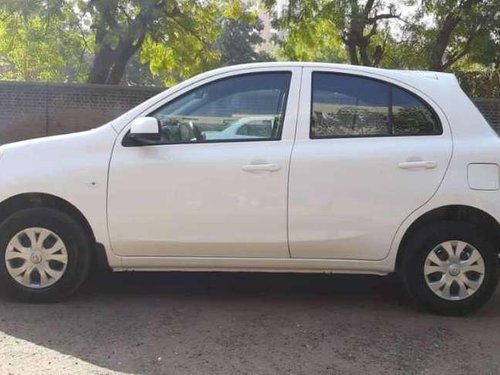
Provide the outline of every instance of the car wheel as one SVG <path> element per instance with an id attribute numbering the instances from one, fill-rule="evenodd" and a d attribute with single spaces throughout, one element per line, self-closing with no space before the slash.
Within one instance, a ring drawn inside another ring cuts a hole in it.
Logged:
<path id="1" fill-rule="evenodd" d="M 429 310 L 446 315 L 462 315 L 473 311 L 481 307 L 490 299 L 496 288 L 498 281 L 498 255 L 492 241 L 473 224 L 461 222 L 440 222 L 429 225 L 415 233 L 409 240 L 405 249 L 402 264 L 402 274 L 408 293 Z"/>
<path id="2" fill-rule="evenodd" d="M 91 256 L 89 240 L 80 225 L 67 214 L 51 208 L 31 208 L 14 213 L 0 224 L 0 283 L 6 287 L 6 291 L 15 298 L 26 301 L 39 302 L 60 300 L 68 296 L 82 284 L 88 274 Z"/>

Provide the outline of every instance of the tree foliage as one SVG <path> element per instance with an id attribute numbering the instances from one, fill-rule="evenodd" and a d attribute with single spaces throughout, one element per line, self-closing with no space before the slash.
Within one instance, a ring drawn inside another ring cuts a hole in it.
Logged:
<path id="1" fill-rule="evenodd" d="M 269 60 L 274 58 L 259 48 L 261 26 L 256 7 L 248 8 L 254 3 L 237 0 L 1 0 L 0 5 L 0 79 L 68 81 L 100 83 L 157 84 L 161 82 L 170 85 L 203 71 L 223 65 Z M 275 27 L 278 31 L 278 49 L 272 52 L 278 59 L 341 62 L 372 66 L 442 70 L 500 69 L 500 0 L 290 0 L 285 12 L 276 16 Z M 270 11 L 277 0 L 263 0 Z"/>
<path id="2" fill-rule="evenodd" d="M 287 12 L 277 21 L 277 26 L 285 31 L 286 37 L 282 44 L 282 54 L 286 57 L 294 59 L 329 61 L 343 61 L 348 60 L 351 64 L 373 66 L 379 66 L 383 57 L 389 36 L 387 20 L 396 19 L 400 17 L 394 5 L 381 0 L 293 0 L 290 4 Z"/>
<path id="3" fill-rule="evenodd" d="M 80 80 L 87 75 L 87 69 L 85 57 L 85 46 L 77 25 L 79 21 L 71 8 L 71 4 L 60 1 L 35 2 L 6 0 L 0 7 L 0 74 L 3 79 L 20 80 L 69 81 Z"/>
<path id="4" fill-rule="evenodd" d="M 500 98 L 500 71 L 491 69 L 483 71 L 456 71 L 455 73 L 463 90 L 471 97 L 496 98 Z"/>
<path id="5" fill-rule="evenodd" d="M 285 36 L 280 45 L 278 56 L 283 59 L 306 61 L 340 62 L 345 61 L 347 57 L 344 49 L 340 29 L 337 23 L 338 19 L 332 17 L 334 13 L 325 11 L 329 2 L 324 0 L 304 0 L 304 1 L 292 3 L 287 12 L 276 22 L 276 26 L 284 32 Z"/>
<path id="6" fill-rule="evenodd" d="M 195 1 L 183 3 L 185 17 L 172 20 L 165 25 L 166 34 L 147 38 L 141 52 L 141 61 L 149 62 L 152 72 L 162 76 L 167 85 L 171 85 L 181 80 L 215 67 L 233 64 L 270 60 L 270 56 L 263 53 L 258 53 L 255 49 L 262 40 L 259 35 L 260 25 L 256 14 L 250 11 L 238 0 L 206 0 L 202 5 Z"/>
<path id="7" fill-rule="evenodd" d="M 407 36 L 406 49 L 413 51 L 413 62 L 417 63 L 419 67 L 437 71 L 444 71 L 461 62 L 466 58 L 471 62 L 495 61 L 493 55 L 499 55 L 500 45 L 500 3 L 496 0 L 424 0 L 418 3 L 419 9 L 414 19 L 407 26 L 404 32 Z"/>
<path id="8" fill-rule="evenodd" d="M 92 21 L 91 26 L 94 36 L 94 56 L 91 70 L 88 79 L 88 83 L 105 83 L 118 84 L 123 76 L 127 62 L 141 47 L 148 34 L 155 32 L 159 21 L 166 17 L 170 17 L 178 12 L 176 4 L 165 0 L 89 0 L 79 2 L 80 9 L 89 14 Z"/>
<path id="9" fill-rule="evenodd" d="M 440 71 L 447 70 L 465 62 L 487 64 L 493 62 L 498 66 L 500 55 L 500 2 L 496 0 L 402 0 L 395 2 L 379 0 L 291 0 L 288 10 L 277 22 L 277 27 L 285 32 L 286 36 L 282 42 L 280 52 L 284 58 L 304 60 L 345 61 L 358 65 L 429 69 Z M 267 0 L 268 6 L 273 6 L 274 0 Z M 408 9 L 415 9 L 412 13 L 408 13 Z"/>
<path id="10" fill-rule="evenodd" d="M 264 41 L 260 34 L 263 27 L 262 23 L 254 13 L 253 15 L 248 15 L 242 19 L 241 17 L 233 18 L 223 18 L 221 24 L 221 31 L 215 43 L 214 47 L 220 54 L 220 58 L 219 65 L 224 66 L 245 63 L 269 61 L 273 59 L 266 51 L 258 51 L 259 46 L 261 46 Z"/>
<path id="11" fill-rule="evenodd" d="M 85 80 L 91 83 L 118 84 L 126 77 L 130 79 L 135 74 L 127 74 L 126 69 L 142 69 L 147 63 L 154 77 L 150 77 L 153 81 L 160 79 L 169 84 L 214 67 L 235 62 L 247 62 L 261 60 L 266 56 L 253 52 L 254 45 L 260 42 L 256 15 L 248 11 L 241 1 L 236 0 L 41 0 L 36 2 L 25 0 L 4 0 L 0 7 L 0 51 L 1 77 L 5 79 L 46 80 Z M 237 42 L 239 49 L 233 50 Z"/>
<path id="12" fill-rule="evenodd" d="M 176 17 L 162 20 L 162 27 L 163 33 L 152 34 L 147 37 L 140 54 L 141 61 L 149 63 L 151 71 L 157 75 L 161 75 L 167 85 L 171 85 L 181 80 L 217 66 L 219 59 L 219 54 L 211 48 L 217 37 L 220 27 L 216 22 L 219 15 L 219 9 L 216 3 L 208 1 L 201 4 L 196 1 L 187 1 L 182 4 L 182 8 Z"/>
<path id="13" fill-rule="evenodd" d="M 218 61 L 218 55 L 210 48 L 220 30 L 217 21 L 221 12 L 221 1 L 212 1 L 186 0 L 178 1 L 156 0 L 89 0 L 87 9 L 92 20 L 91 26 L 95 36 L 95 55 L 88 81 L 92 83 L 119 83 L 124 74 L 127 63 L 138 52 L 142 62 L 149 62 L 153 74 L 163 74 L 167 83 L 172 83 L 180 79 L 185 78 L 216 65 Z M 86 3 L 82 1 L 81 8 Z"/>

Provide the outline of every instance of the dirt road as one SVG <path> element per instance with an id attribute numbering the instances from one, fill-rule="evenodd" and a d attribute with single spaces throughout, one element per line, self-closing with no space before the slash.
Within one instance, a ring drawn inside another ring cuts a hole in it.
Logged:
<path id="1" fill-rule="evenodd" d="M 500 373 L 500 294 L 496 294 L 492 302 L 477 314 L 463 318 L 450 318 L 431 315 L 412 306 L 394 279 L 381 277 L 273 274 L 172 273 L 156 274 L 137 273 L 110 274 L 95 276 L 70 302 L 42 305 L 21 304 L 0 297 L 0 374 L 57 373 L 105 374 L 109 373 L 182 374 L 355 374 L 363 373 L 488 374 Z"/>

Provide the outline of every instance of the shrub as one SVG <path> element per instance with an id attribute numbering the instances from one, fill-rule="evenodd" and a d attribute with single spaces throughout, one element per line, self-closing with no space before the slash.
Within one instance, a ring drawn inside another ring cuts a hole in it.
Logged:
<path id="1" fill-rule="evenodd" d="M 455 72 L 462 88 L 470 97 L 500 98 L 500 71 L 496 70 L 488 70 L 484 71 L 459 71 Z"/>

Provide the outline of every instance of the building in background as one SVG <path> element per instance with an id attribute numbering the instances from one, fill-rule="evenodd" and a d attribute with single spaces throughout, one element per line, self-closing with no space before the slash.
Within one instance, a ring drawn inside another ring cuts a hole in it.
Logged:
<path id="1" fill-rule="evenodd" d="M 273 28 L 272 24 L 275 19 L 280 17 L 287 11 L 288 7 L 288 0 L 277 0 L 276 3 L 271 11 L 266 8 L 260 0 L 257 4 L 259 18 L 262 22 L 263 28 L 260 33 L 261 38 L 265 41 L 257 48 L 259 52 L 263 52 L 272 53 L 276 46 L 275 40 L 278 39 L 278 40 L 284 37 L 283 31 L 279 31 Z"/>

